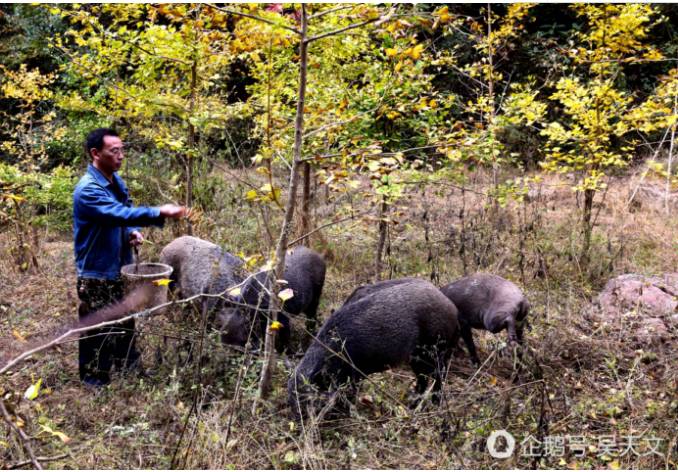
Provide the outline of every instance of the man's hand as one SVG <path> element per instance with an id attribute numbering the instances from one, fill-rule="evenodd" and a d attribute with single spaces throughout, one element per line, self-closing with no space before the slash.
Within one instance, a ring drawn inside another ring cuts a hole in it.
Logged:
<path id="1" fill-rule="evenodd" d="M 168 218 L 181 218 L 187 215 L 187 210 L 185 206 L 181 206 L 172 204 L 166 204 L 158 208 L 161 216 Z"/>
<path id="2" fill-rule="evenodd" d="M 135 231 L 131 232 L 129 238 L 129 242 L 132 247 L 134 247 L 138 246 L 142 244 L 144 240 L 144 238 L 141 232 L 135 230 Z"/>

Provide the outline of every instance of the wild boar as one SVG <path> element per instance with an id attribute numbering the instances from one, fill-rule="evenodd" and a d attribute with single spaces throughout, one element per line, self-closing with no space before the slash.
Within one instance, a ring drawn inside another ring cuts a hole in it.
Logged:
<path id="1" fill-rule="evenodd" d="M 211 242 L 191 236 L 183 236 L 174 240 L 162 249 L 160 256 L 160 261 L 173 267 L 172 279 L 175 286 L 176 293 L 183 298 L 188 298 L 202 293 L 209 294 L 219 294 L 225 292 L 228 288 L 236 285 L 242 281 L 242 273 L 240 267 L 244 264 L 242 260 L 224 250 Z M 226 298 L 214 297 L 202 297 L 193 305 L 198 309 L 207 313 L 213 318 L 221 310 L 228 306 Z"/>
<path id="2" fill-rule="evenodd" d="M 462 278 L 441 288 L 442 293 L 455 304 L 459 312 L 459 321 L 461 329 L 461 335 L 468 349 L 472 362 L 477 365 L 479 361 L 472 335 L 472 329 L 484 329 L 496 334 L 504 329 L 508 330 L 509 343 L 522 343 L 524 325 L 529 311 L 529 304 L 522 291 L 513 283 L 501 277 L 491 274 L 480 273 Z"/>
<path id="3" fill-rule="evenodd" d="M 314 388 L 323 391 L 333 390 L 347 381 L 355 385 L 362 377 L 403 364 L 409 363 L 416 376 L 416 391 L 420 394 L 425 392 L 431 375 L 435 379 L 434 400 L 438 398 L 448 361 L 459 337 L 459 327 L 456 308 L 437 288 L 427 281 L 416 279 L 383 288 L 361 298 L 345 304 L 328 318 L 288 382 L 288 402 L 295 416 L 303 415 Z"/>
<path id="4" fill-rule="evenodd" d="M 285 267 L 283 279 L 288 283 L 282 287 L 292 289 L 293 296 L 284 302 L 277 318 L 282 325 L 276 340 L 276 348 L 280 353 L 289 346 L 290 330 L 288 315 L 306 314 L 306 330 L 315 334 L 317 319 L 317 311 L 325 279 L 326 266 L 322 256 L 307 247 L 299 246 L 288 251 L 285 261 Z M 250 277 L 244 282 L 241 294 L 236 301 L 238 305 L 221 313 L 219 321 L 223 343 L 244 346 L 251 330 L 255 337 L 255 342 L 262 343 L 269 316 L 265 316 L 269 309 L 273 271 L 264 271 Z"/>

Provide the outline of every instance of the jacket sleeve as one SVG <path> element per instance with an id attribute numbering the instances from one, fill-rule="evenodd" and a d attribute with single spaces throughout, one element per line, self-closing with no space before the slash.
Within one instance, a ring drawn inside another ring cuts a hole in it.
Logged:
<path id="1" fill-rule="evenodd" d="M 77 212 L 83 217 L 103 225 L 110 226 L 148 226 L 152 225 L 159 226 L 163 226 L 164 222 L 164 217 L 160 216 L 160 212 L 158 208 L 148 207 L 129 207 L 124 205 L 111 196 L 111 195 L 98 185 L 88 185 L 82 189 L 78 197 L 75 201 Z"/>

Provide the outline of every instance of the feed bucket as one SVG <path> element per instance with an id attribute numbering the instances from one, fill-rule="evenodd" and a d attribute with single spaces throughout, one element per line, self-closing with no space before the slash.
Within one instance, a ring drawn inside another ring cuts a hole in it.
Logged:
<path id="1" fill-rule="evenodd" d="M 141 305 L 136 308 L 139 311 L 157 306 L 167 302 L 168 298 L 168 284 L 155 284 L 155 281 L 170 278 L 173 268 L 166 264 L 156 263 L 127 264 L 121 268 L 121 273 L 124 284 L 125 294 L 128 294 L 135 289 L 141 286 L 146 285 L 151 292 L 148 302 Z M 159 314 L 165 310 L 159 310 Z"/>

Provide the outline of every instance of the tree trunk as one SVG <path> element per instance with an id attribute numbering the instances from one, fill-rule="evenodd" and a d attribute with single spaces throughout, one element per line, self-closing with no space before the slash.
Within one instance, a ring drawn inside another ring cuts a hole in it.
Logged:
<path id="1" fill-rule="evenodd" d="M 285 210 L 285 215 L 276 249 L 275 260 L 275 280 L 280 279 L 283 274 L 288 241 L 293 219 L 299 181 L 299 169 L 302 163 L 303 120 L 307 74 L 307 56 L 308 52 L 307 33 L 307 16 L 306 5 L 302 3 L 300 52 L 299 81 L 298 98 L 295 122 L 295 138 L 293 156 L 293 163 L 290 178 L 290 188 Z M 270 392 L 275 363 L 275 332 L 267 328 L 266 333 L 264 351 L 264 360 L 259 385 L 258 398 L 265 399 Z M 279 304 L 277 297 L 277 282 L 274 282 L 270 305 L 271 313 L 271 321 L 275 321 L 277 317 L 277 311 Z M 253 406 L 253 413 L 256 411 L 256 401 Z"/>
<path id="2" fill-rule="evenodd" d="M 670 194 L 670 186 L 672 175 L 672 163 L 674 148 L 676 130 L 676 126 L 675 122 L 672 126 L 670 143 L 668 155 L 667 170 L 667 174 L 665 188 L 665 195 L 664 204 L 667 215 L 670 215 L 670 206 L 669 202 Z M 678 114 L 678 97 L 674 97 L 674 114 Z"/>
<path id="3" fill-rule="evenodd" d="M 386 197 L 382 197 L 382 201 L 379 214 L 378 239 L 375 262 L 375 277 L 376 281 L 381 280 L 382 264 L 382 259 L 387 233 L 388 225 L 386 220 L 386 216 L 388 209 L 388 205 L 386 201 Z"/>
<path id="4" fill-rule="evenodd" d="M 583 218 L 582 222 L 583 226 L 583 234 L 584 238 L 581 256 L 581 262 L 582 266 L 587 266 L 589 261 L 589 255 L 592 233 L 592 214 L 593 202 L 595 194 L 595 190 L 591 189 L 584 190 L 584 201 Z"/>
<path id="5" fill-rule="evenodd" d="M 189 119 L 188 126 L 188 147 L 189 151 L 186 157 L 186 187 L 185 206 L 190 209 L 193 204 L 193 174 L 197 140 L 196 137 L 196 131 L 194 126 Z M 189 118 L 193 114 L 195 107 L 195 98 L 197 86 L 197 60 L 193 61 L 191 69 L 191 84 L 190 101 Z M 186 232 L 189 236 L 193 234 L 193 228 L 190 218 L 186 218 Z"/>
<path id="6" fill-rule="evenodd" d="M 311 196 L 310 192 L 311 170 L 310 163 L 306 162 L 303 165 L 303 190 L 302 194 L 301 233 L 302 236 L 307 235 L 310 231 L 310 204 Z M 302 244 L 309 246 L 310 242 L 310 237 L 306 237 L 302 240 Z"/>

